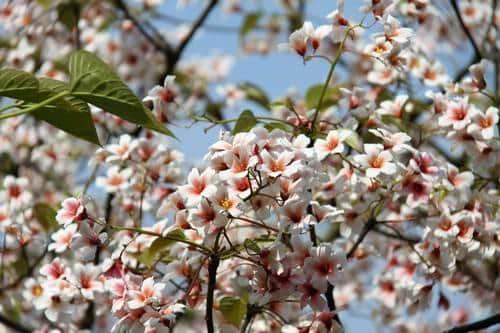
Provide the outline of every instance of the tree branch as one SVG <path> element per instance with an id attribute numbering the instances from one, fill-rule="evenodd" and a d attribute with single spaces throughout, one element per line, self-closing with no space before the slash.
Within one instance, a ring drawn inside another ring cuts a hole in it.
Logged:
<path id="1" fill-rule="evenodd" d="M 329 282 L 327 282 L 327 289 L 324 294 L 325 298 L 326 298 L 328 307 L 330 311 L 335 312 L 333 319 L 341 326 L 343 326 L 341 321 L 340 318 L 336 312 L 336 306 L 333 291 L 334 293 L 334 286 Z M 316 245 L 317 247 L 317 236 L 315 230 L 315 226 L 311 224 L 310 226 L 309 224 L 310 237 L 311 241 L 315 247 Z"/>
<path id="2" fill-rule="evenodd" d="M 462 79 L 467 73 L 470 66 L 471 65 L 478 62 L 482 59 L 482 55 L 480 50 L 470 31 L 465 24 L 461 15 L 460 10 L 458 6 L 457 0 L 450 0 L 453 10 L 457 18 L 462 29 L 466 35 L 470 42 L 473 48 L 474 52 L 473 58 L 470 60 L 468 65 L 460 71 L 455 77 L 454 81 L 456 82 Z"/>
<path id="3" fill-rule="evenodd" d="M 179 44 L 169 60 L 168 66 L 167 73 L 168 74 L 172 73 L 174 68 L 181 56 L 184 50 L 197 31 L 203 24 L 207 18 L 210 13 L 219 1 L 217 0 L 211 0 L 208 4 L 198 17 L 193 23 L 189 31 L 184 38 Z"/>
<path id="4" fill-rule="evenodd" d="M 207 329 L 207 333 L 214 333 L 213 310 L 214 297 L 214 293 L 216 286 L 216 281 L 217 269 L 219 265 L 219 259 L 217 255 L 212 255 L 209 262 L 208 267 L 208 283 L 206 301 L 206 317 L 205 315 Z"/>
<path id="5" fill-rule="evenodd" d="M 31 330 L 12 320 L 8 318 L 1 314 L 0 315 L 0 323 L 5 326 L 17 332 L 24 333 L 29 333 L 33 332 Z"/>
<path id="6" fill-rule="evenodd" d="M 497 324 L 500 324 L 500 313 L 499 313 L 490 317 L 474 322 L 461 326 L 456 327 L 449 330 L 445 331 L 445 333 L 464 333 L 478 330 L 487 328 Z"/>
<path id="7" fill-rule="evenodd" d="M 376 224 L 376 220 L 374 219 L 370 219 L 370 220 L 366 222 L 359 236 L 354 244 L 347 254 L 347 259 L 351 258 L 359 246 L 363 241 L 369 232 L 374 228 Z"/>
<path id="8" fill-rule="evenodd" d="M 129 9 L 123 0 L 115 0 L 115 6 L 122 11 L 126 19 L 130 20 L 133 24 L 144 37 L 160 51 L 164 53 L 166 59 L 169 60 L 173 53 L 173 49 L 166 41 L 163 37 L 159 40 L 151 35 L 144 27 L 134 15 L 132 15 Z M 161 37 L 161 33 L 155 32 L 155 36 Z"/>

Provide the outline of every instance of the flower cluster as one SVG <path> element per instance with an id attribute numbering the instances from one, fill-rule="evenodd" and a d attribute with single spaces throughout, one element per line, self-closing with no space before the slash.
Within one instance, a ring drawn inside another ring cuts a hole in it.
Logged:
<path id="1" fill-rule="evenodd" d="M 242 52 L 290 51 L 299 62 L 323 61 L 331 67 L 325 81 L 303 93 L 292 91 L 272 103 L 256 84 L 223 82 L 236 59 L 223 55 L 183 58 L 182 52 L 217 1 L 207 1 L 198 24 L 163 33 L 152 26 L 155 18 L 173 19 L 161 13 L 161 0 L 138 1 L 145 14 L 139 19 L 126 1 L 92 1 L 80 6 L 73 2 L 13 0 L 0 5 L 0 26 L 10 38 L 8 45 L 0 50 L 0 64 L 59 80 L 65 80 L 64 59 L 72 49 L 84 48 L 100 55 L 132 86 L 160 122 L 169 126 L 209 122 L 208 130 L 218 125 L 234 127 L 222 130 L 199 163 L 192 164 L 162 136 L 91 107 L 103 145 L 97 148 L 72 138 L 29 115 L 0 121 L 0 329 L 43 332 L 227 332 L 343 332 L 361 312 L 369 312 L 372 324 L 394 332 L 438 332 L 498 310 L 500 302 L 499 113 L 497 9 L 493 0 L 453 1 L 449 12 L 429 0 L 365 1 L 360 22 L 350 17 L 341 0 L 320 26 L 307 20 L 301 1 L 281 1 L 283 16 L 248 11 L 246 1 L 222 1 L 223 11 L 229 15 L 247 15 L 239 32 Z M 444 53 L 461 49 L 464 39 L 472 46 L 474 59 L 454 73 Z M 237 118 L 224 118 L 246 100 L 254 102 L 269 113 L 245 111 Z M 277 43 L 288 27 L 288 44 Z M 229 30 L 226 26 L 207 25 L 207 30 Z M 177 3 L 183 7 L 197 2 L 181 0 Z M 76 23 L 67 21 L 67 15 L 76 15 Z"/>

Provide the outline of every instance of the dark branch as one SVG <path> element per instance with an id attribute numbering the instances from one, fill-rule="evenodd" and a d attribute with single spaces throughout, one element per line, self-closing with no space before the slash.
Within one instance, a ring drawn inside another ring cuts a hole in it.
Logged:
<path id="1" fill-rule="evenodd" d="M 240 28 L 236 26 L 209 24 L 208 24 L 203 25 L 203 29 L 207 31 L 226 33 L 240 33 Z M 191 23 L 192 21 L 190 20 L 173 16 L 163 13 L 156 13 L 155 16 L 161 19 L 168 21 L 175 24 L 180 24 Z M 267 29 L 263 26 L 257 26 L 253 29 L 262 30 Z"/>
<path id="2" fill-rule="evenodd" d="M 193 23 L 192 27 L 184 38 L 179 44 L 169 60 L 167 74 L 170 74 L 173 70 L 175 66 L 180 58 L 184 50 L 197 31 L 203 24 L 212 10 L 218 2 L 218 0 L 211 0 L 199 16 Z"/>
<path id="3" fill-rule="evenodd" d="M 138 31 L 152 44 L 160 51 L 164 53 L 165 57 L 168 59 L 172 56 L 173 52 L 171 47 L 163 38 L 159 40 L 158 37 L 161 37 L 161 35 L 155 31 L 156 38 L 151 35 L 139 21 L 134 15 L 132 15 L 129 9 L 123 0 L 115 0 L 115 4 L 118 9 L 122 11 L 125 18 L 131 21 Z"/>
<path id="4" fill-rule="evenodd" d="M 213 254 L 210 258 L 208 269 L 208 281 L 206 301 L 206 315 L 205 317 L 207 329 L 207 333 L 214 333 L 213 310 L 214 297 L 214 293 L 216 286 L 216 279 L 217 271 L 219 264 L 219 257 Z"/>
<path id="5" fill-rule="evenodd" d="M 456 327 L 449 330 L 445 331 L 445 333 L 463 333 L 484 329 L 490 327 L 497 324 L 500 324 L 500 313 L 499 313 L 490 317 L 474 322 L 461 326 Z"/>
<path id="6" fill-rule="evenodd" d="M 327 285 L 327 289 L 324 294 L 325 298 L 326 298 L 328 307 L 330 311 L 335 312 L 336 310 L 336 306 L 333 291 L 334 293 L 334 286 L 330 283 L 328 281 Z M 317 247 L 317 236 L 315 230 L 315 226 L 311 224 L 310 226 L 309 224 L 310 237 L 311 241 L 315 247 L 316 245 Z M 333 319 L 342 327 L 342 323 L 337 313 L 335 313 Z M 310 205 L 308 209 L 312 209 Z"/>
<path id="7" fill-rule="evenodd" d="M 24 333 L 28 333 L 32 332 L 31 330 L 12 320 L 8 318 L 1 314 L 0 315 L 0 323 L 5 326 L 15 331 L 16 332 Z"/>
<path id="8" fill-rule="evenodd" d="M 455 82 L 460 81 L 467 73 L 470 66 L 475 63 L 479 62 L 482 58 L 481 52 L 475 40 L 470 31 L 467 27 L 461 15 L 460 10 L 458 6 L 457 0 L 450 0 L 453 9 L 461 27 L 464 32 L 469 40 L 473 48 L 474 52 L 473 58 L 470 60 L 468 65 L 460 71 L 459 71 L 455 77 Z"/>
<path id="9" fill-rule="evenodd" d="M 354 244 L 347 254 L 347 259 L 351 258 L 359 246 L 363 241 L 369 232 L 375 227 L 376 221 L 375 219 L 370 219 L 370 220 L 366 222 L 359 236 Z"/>
<path id="10" fill-rule="evenodd" d="M 420 239 L 413 238 L 399 234 L 389 232 L 380 228 L 375 228 L 372 230 L 379 234 L 383 235 L 389 238 L 394 238 L 392 239 L 400 240 L 406 242 L 415 244 L 421 241 Z"/>

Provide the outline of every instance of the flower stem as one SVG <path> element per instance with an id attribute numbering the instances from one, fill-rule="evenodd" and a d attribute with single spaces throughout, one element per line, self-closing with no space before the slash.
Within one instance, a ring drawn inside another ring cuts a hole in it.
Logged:
<path id="1" fill-rule="evenodd" d="M 315 132 L 315 127 L 324 98 L 336 66 L 340 59 L 344 49 L 344 45 L 347 38 L 352 29 L 357 26 L 352 26 L 347 29 L 345 33 L 344 37 L 340 44 L 336 54 L 335 58 L 331 64 L 328 74 L 322 89 L 321 93 L 313 118 L 311 126 L 311 132 Z"/>
<path id="2" fill-rule="evenodd" d="M 51 97 L 47 99 L 40 103 L 36 104 L 24 109 L 19 110 L 5 114 L 0 115 L 0 120 L 32 112 L 45 106 L 57 100 L 70 94 L 70 92 L 66 91 L 64 91 Z"/>

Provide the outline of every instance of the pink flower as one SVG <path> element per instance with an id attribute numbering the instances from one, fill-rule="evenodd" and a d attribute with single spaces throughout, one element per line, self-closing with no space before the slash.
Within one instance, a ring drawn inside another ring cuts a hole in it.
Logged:
<path id="1" fill-rule="evenodd" d="M 86 218 L 86 210 L 84 206 L 80 200 L 75 198 L 66 198 L 62 203 L 62 208 L 58 212 L 56 216 L 56 220 L 61 224 L 66 225 L 76 221 L 77 222 L 82 220 Z"/>
<path id="2" fill-rule="evenodd" d="M 261 155 L 263 162 L 262 169 L 271 177 L 277 177 L 283 174 L 286 174 L 289 165 L 293 160 L 295 155 L 293 152 L 285 151 L 278 154 L 271 154 L 266 150 L 261 151 Z"/>
<path id="3" fill-rule="evenodd" d="M 71 224 L 64 228 L 60 229 L 56 232 L 51 235 L 53 242 L 49 244 L 48 249 L 49 251 L 53 251 L 57 253 L 61 253 L 65 251 L 70 247 L 72 240 L 74 236 L 77 232 L 78 224 Z"/>
<path id="4" fill-rule="evenodd" d="M 393 158 L 391 153 L 384 149 L 383 145 L 377 144 L 365 144 L 364 147 L 366 154 L 362 154 L 354 156 L 354 160 L 362 166 L 366 168 L 366 176 L 372 178 L 377 177 L 381 173 L 388 175 L 395 174 L 397 170 L 395 164 L 391 162 Z"/>
<path id="5" fill-rule="evenodd" d="M 426 152 L 419 152 L 410 160 L 409 165 L 411 169 L 418 173 L 424 178 L 428 180 L 431 180 L 437 176 L 438 176 L 439 168 L 435 165 L 433 156 Z"/>
<path id="6" fill-rule="evenodd" d="M 98 177 L 96 181 L 97 185 L 104 187 L 107 192 L 116 192 L 127 189 L 130 185 L 130 183 L 133 172 L 132 168 L 126 168 L 121 171 L 119 166 L 113 166 L 108 169 L 105 177 Z"/>
<path id="7" fill-rule="evenodd" d="M 83 265 L 80 263 L 76 263 L 72 270 L 71 274 L 69 275 L 68 280 L 75 286 L 79 289 L 85 299 L 93 300 L 96 292 L 103 292 L 103 286 L 102 282 L 97 279 L 100 273 L 99 267 L 94 266 L 91 264 Z"/>
<path id="8" fill-rule="evenodd" d="M 467 132 L 473 136 L 481 140 L 490 140 L 498 136 L 498 120 L 499 122 L 498 108 L 492 106 L 487 109 L 485 113 L 479 111 L 474 113 L 472 117 L 472 122 L 467 128 Z"/>
<path id="9" fill-rule="evenodd" d="M 155 283 L 153 277 L 149 277 L 143 281 L 141 287 L 140 291 L 135 290 L 131 290 L 128 292 L 130 299 L 127 304 L 129 308 L 134 310 L 142 308 L 153 303 L 161 301 L 166 285 L 162 283 Z"/>
<path id="10" fill-rule="evenodd" d="M 188 184 L 179 187 L 178 190 L 181 195 L 187 200 L 187 205 L 192 206 L 198 204 L 203 196 L 207 196 L 216 191 L 215 186 L 211 183 L 215 173 L 212 169 L 208 168 L 204 170 L 200 175 L 198 169 L 193 168 L 188 176 Z"/>
<path id="11" fill-rule="evenodd" d="M 16 178 L 11 175 L 6 175 L 3 181 L 4 190 L 0 192 L 0 199 L 5 202 L 8 202 L 9 206 L 13 209 L 18 209 L 27 205 L 31 202 L 32 198 L 32 194 L 27 190 L 28 184 L 28 179 L 23 177 Z"/>
<path id="12" fill-rule="evenodd" d="M 332 23 L 332 42 L 338 43 L 342 41 L 347 31 L 351 26 L 348 20 L 344 16 L 344 0 L 338 0 L 337 3 L 337 9 L 328 14 L 326 18 L 330 19 Z"/>
<path id="13" fill-rule="evenodd" d="M 54 280 L 59 279 L 64 277 L 66 272 L 66 268 L 61 262 L 59 258 L 56 258 L 49 264 L 44 265 L 40 270 L 40 273 L 50 279 Z"/>
<path id="14" fill-rule="evenodd" d="M 443 127 L 452 126 L 454 130 L 459 130 L 463 129 L 470 123 L 472 114 L 476 108 L 471 107 L 468 102 L 468 98 L 464 98 L 457 101 L 450 101 L 447 106 L 445 113 L 438 119 L 438 124 Z"/>
<path id="15" fill-rule="evenodd" d="M 151 89 L 148 94 L 142 101 L 151 101 L 153 104 L 153 109 L 154 111 L 163 113 L 168 112 L 168 108 L 170 104 L 180 104 L 180 101 L 178 97 L 179 93 L 179 89 L 175 83 L 175 76 L 168 75 L 165 78 L 163 87 L 158 85 Z"/>
<path id="16" fill-rule="evenodd" d="M 343 153 L 344 149 L 343 141 L 347 138 L 348 132 L 346 131 L 330 130 L 326 138 L 327 139 L 317 139 L 314 144 L 314 149 L 317 155 L 319 160 L 322 160 L 328 156 L 338 153 Z"/>
<path id="17" fill-rule="evenodd" d="M 197 209 L 191 211 L 189 219 L 193 226 L 198 227 L 204 227 L 208 226 L 212 224 L 219 227 L 224 226 L 227 222 L 227 218 L 215 210 L 210 202 L 207 198 L 202 198 L 199 204 Z"/>
<path id="18" fill-rule="evenodd" d="M 406 103 L 408 99 L 408 95 L 399 95 L 401 96 L 397 96 L 394 100 L 388 100 L 384 101 L 380 104 L 380 108 L 376 110 L 377 113 L 383 116 L 383 115 L 387 115 L 398 118 L 402 118 L 403 116 L 404 111 L 403 107 Z"/>
<path id="19" fill-rule="evenodd" d="M 107 238 L 107 234 L 103 232 L 100 232 L 103 227 L 98 224 L 93 224 L 92 226 L 88 223 L 81 223 L 80 225 L 79 232 L 74 237 L 71 243 L 71 247 L 77 254 L 79 258 L 86 261 L 93 260 L 96 252 L 97 247 L 103 244 Z"/>
<path id="20" fill-rule="evenodd" d="M 314 311 L 323 311 L 327 308 L 327 304 L 325 298 L 324 300 L 323 294 L 326 290 L 323 283 L 317 284 L 317 281 L 309 280 L 298 286 L 298 289 L 301 293 L 301 297 L 300 304 L 302 308 L 309 304 Z"/>
<path id="21" fill-rule="evenodd" d="M 336 254 L 330 245 L 325 245 L 314 248 L 310 257 L 306 258 L 304 264 L 304 271 L 309 275 L 312 282 L 317 286 L 322 286 L 325 291 L 327 282 L 334 284 L 338 281 L 339 275 L 346 261 L 345 256 L 338 254 Z"/>

